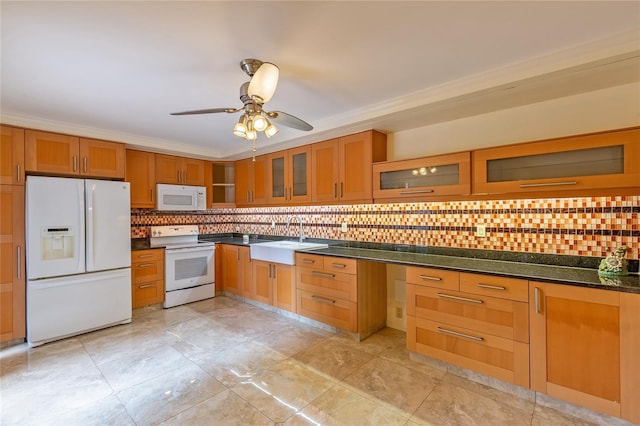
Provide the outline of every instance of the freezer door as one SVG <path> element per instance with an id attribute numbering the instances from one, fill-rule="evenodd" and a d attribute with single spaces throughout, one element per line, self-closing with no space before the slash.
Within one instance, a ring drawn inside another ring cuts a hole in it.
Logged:
<path id="1" fill-rule="evenodd" d="M 54 340 L 117 324 L 131 322 L 131 276 L 130 267 L 121 270 L 84 274 L 71 277 L 61 277 L 27 282 L 27 340 L 30 346 L 36 346 Z"/>
<path id="2" fill-rule="evenodd" d="M 131 266 L 131 257 L 130 253 L 131 241 L 130 218 L 130 184 L 126 182 L 95 180 L 85 180 L 86 194 L 86 237 L 87 271 L 100 271 Z"/>
<path id="3" fill-rule="evenodd" d="M 27 243 L 27 278 L 32 279 L 76 274 L 85 272 L 85 245 L 84 180 L 78 179 L 32 176 L 28 176 L 26 182 L 26 221 Z"/>

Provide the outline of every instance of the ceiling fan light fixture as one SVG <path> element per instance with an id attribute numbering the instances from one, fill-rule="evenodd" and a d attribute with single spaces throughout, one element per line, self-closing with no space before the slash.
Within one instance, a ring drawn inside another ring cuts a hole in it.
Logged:
<path id="1" fill-rule="evenodd" d="M 272 125 L 274 124 L 269 124 L 269 125 L 265 130 L 264 132 L 267 137 L 270 138 L 280 131 L 279 130 L 276 126 Z"/>
<path id="2" fill-rule="evenodd" d="M 266 118 L 259 114 L 256 114 L 252 119 L 252 127 L 257 131 L 264 131 L 270 124 Z"/>
<path id="3" fill-rule="evenodd" d="M 242 114 L 239 120 L 235 125 L 233 131 L 234 135 L 238 136 L 239 137 L 246 137 L 247 129 L 247 123 L 246 115 Z"/>
<path id="4" fill-rule="evenodd" d="M 255 130 L 251 129 L 252 130 L 247 130 L 246 134 L 245 139 L 251 141 L 255 141 L 257 138 L 257 133 Z"/>
<path id="5" fill-rule="evenodd" d="M 279 70 L 277 66 L 271 63 L 265 62 L 258 69 L 252 77 L 248 89 L 248 94 L 252 99 L 256 99 L 261 103 L 265 103 L 269 101 L 275 92 L 277 86 L 279 75 Z"/>

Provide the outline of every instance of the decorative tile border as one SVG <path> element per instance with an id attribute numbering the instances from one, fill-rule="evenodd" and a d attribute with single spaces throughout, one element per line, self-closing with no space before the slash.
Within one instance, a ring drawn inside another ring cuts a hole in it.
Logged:
<path id="1" fill-rule="evenodd" d="M 132 209 L 132 238 L 148 237 L 149 225 L 198 224 L 201 233 L 208 234 L 242 231 L 253 234 L 297 236 L 298 230 L 297 220 L 288 231 L 285 225 L 289 215 L 300 215 L 304 223 L 304 232 L 308 237 L 371 242 L 452 247 L 602 257 L 613 247 L 624 245 L 630 246 L 629 258 L 638 260 L 640 251 L 640 196 L 549 199 L 497 200 L 374 204 L 326 206 L 304 206 L 224 209 L 190 213 L 178 212 L 160 212 L 144 209 Z M 487 237 L 481 239 L 474 234 L 476 224 L 486 225 Z M 348 233 L 340 233 L 340 223 L 348 223 Z"/>

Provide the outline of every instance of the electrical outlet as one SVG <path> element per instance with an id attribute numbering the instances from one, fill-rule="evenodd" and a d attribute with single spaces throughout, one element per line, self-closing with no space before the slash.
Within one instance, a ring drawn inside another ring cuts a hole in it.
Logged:
<path id="1" fill-rule="evenodd" d="M 486 237 L 486 225 L 484 224 L 477 224 L 476 227 L 476 236 L 479 237 L 483 238 Z"/>
<path id="2" fill-rule="evenodd" d="M 274 229 L 275 227 L 275 221 L 272 221 L 271 224 L 271 228 Z"/>
<path id="3" fill-rule="evenodd" d="M 402 318 L 403 316 L 403 308 L 399 306 L 397 307 L 396 308 L 396 318 Z"/>
<path id="4" fill-rule="evenodd" d="M 238 226 L 235 227 L 235 232 L 240 232 L 240 227 Z"/>
<path id="5" fill-rule="evenodd" d="M 344 223 L 341 223 L 341 231 L 342 233 L 346 233 L 348 230 L 348 226 L 346 222 L 342 222 Z"/>

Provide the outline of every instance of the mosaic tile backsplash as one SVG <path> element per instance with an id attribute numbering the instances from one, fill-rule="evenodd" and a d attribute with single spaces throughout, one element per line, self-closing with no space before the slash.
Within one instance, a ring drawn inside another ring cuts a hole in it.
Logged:
<path id="1" fill-rule="evenodd" d="M 322 238 L 342 240 L 511 251 L 582 256 L 604 257 L 614 246 L 627 245 L 630 249 L 627 253 L 628 259 L 638 259 L 640 251 L 640 196 L 619 196 L 615 197 L 589 197 L 579 198 L 430 202 L 379 204 L 218 209 L 199 212 L 160 212 L 148 209 L 132 209 L 132 238 L 149 237 L 149 225 L 198 224 L 201 235 L 234 232 L 247 232 L 251 234 L 297 236 L 299 231 L 297 220 L 287 230 L 285 226 L 289 215 L 301 215 L 304 225 L 304 234 L 309 238 Z M 485 224 L 487 236 L 483 238 L 475 236 L 476 224 Z M 342 233 L 340 229 L 341 223 L 348 223 L 348 233 Z"/>

